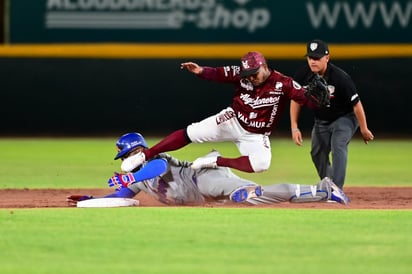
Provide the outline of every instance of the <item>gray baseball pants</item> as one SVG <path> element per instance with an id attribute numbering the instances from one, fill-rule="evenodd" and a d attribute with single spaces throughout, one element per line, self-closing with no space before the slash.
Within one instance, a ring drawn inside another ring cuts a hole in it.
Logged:
<path id="1" fill-rule="evenodd" d="M 357 119 L 353 112 L 339 118 L 332 122 L 316 119 L 312 131 L 312 143 L 311 154 L 312 160 L 317 170 L 318 174 L 321 179 L 329 176 L 338 187 L 343 188 L 346 175 L 348 152 L 348 146 L 352 138 L 358 127 Z"/>

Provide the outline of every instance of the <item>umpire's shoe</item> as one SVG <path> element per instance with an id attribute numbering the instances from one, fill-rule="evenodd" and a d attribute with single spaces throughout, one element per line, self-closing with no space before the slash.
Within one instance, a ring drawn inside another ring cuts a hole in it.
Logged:
<path id="1" fill-rule="evenodd" d="M 346 205 L 350 203 L 350 200 L 348 196 L 335 184 L 333 182 L 330 178 L 326 177 L 322 179 L 321 183 L 327 184 L 330 188 L 331 192 L 329 200 L 333 201 Z"/>
<path id="2" fill-rule="evenodd" d="M 259 197 L 262 195 L 262 190 L 261 186 L 257 185 L 250 185 L 246 186 L 242 186 L 238 188 L 231 193 L 229 197 L 231 201 L 239 203 L 242 202 L 249 200 L 250 198 L 254 198 Z"/>

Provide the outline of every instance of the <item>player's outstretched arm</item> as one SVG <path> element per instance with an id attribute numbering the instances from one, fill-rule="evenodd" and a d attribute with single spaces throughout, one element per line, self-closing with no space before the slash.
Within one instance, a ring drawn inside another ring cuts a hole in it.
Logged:
<path id="1" fill-rule="evenodd" d="M 131 189 L 127 188 L 122 188 L 122 189 L 113 193 L 107 195 L 102 198 L 130 198 L 134 197 L 137 193 L 133 192 Z"/>
<path id="2" fill-rule="evenodd" d="M 202 67 L 195 63 L 191 62 L 184 62 L 186 63 L 181 63 L 181 69 L 186 69 L 191 72 L 195 74 L 201 74 L 203 71 L 203 67 Z"/>
<path id="3" fill-rule="evenodd" d="M 150 161 L 144 166 L 136 172 L 123 174 L 117 173 L 108 180 L 109 187 L 114 187 L 119 190 L 123 188 L 127 188 L 130 184 L 136 183 L 134 182 L 139 182 L 153 178 L 163 173 L 167 170 L 167 161 L 164 159 L 156 159 Z"/>
<path id="4" fill-rule="evenodd" d="M 68 202 L 69 206 L 77 206 L 77 202 L 98 198 L 132 198 L 140 192 L 140 189 L 137 193 L 128 188 L 122 188 L 120 190 L 102 197 L 95 197 L 91 195 L 71 195 L 67 197 L 66 201 Z"/>

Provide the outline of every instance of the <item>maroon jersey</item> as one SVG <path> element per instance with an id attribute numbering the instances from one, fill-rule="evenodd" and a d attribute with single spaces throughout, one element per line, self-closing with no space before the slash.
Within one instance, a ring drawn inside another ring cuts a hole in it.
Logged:
<path id="1" fill-rule="evenodd" d="M 270 135 L 278 123 L 285 107 L 285 105 L 291 99 L 302 105 L 309 104 L 312 108 L 313 106 L 304 94 L 304 89 L 290 77 L 286 76 L 279 72 L 272 70 L 269 78 L 261 85 L 256 87 L 248 80 L 239 76 L 240 71 L 240 67 L 236 66 L 214 67 L 204 67 L 202 73 L 198 76 L 203 79 L 227 83 L 233 83 L 236 87 L 236 91 L 231 106 L 235 112 L 238 120 L 243 128 L 249 132 Z"/>

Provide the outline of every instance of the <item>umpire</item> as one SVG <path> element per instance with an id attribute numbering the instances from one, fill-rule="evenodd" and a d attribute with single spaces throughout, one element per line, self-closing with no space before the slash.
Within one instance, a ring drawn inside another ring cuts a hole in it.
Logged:
<path id="1" fill-rule="evenodd" d="M 359 127 L 363 139 L 366 144 L 374 138 L 373 134 L 368 128 L 365 113 L 354 83 L 350 76 L 340 68 L 329 62 L 330 58 L 328 45 L 322 40 L 316 39 L 308 42 L 306 57 L 308 63 L 296 72 L 294 79 L 302 85 L 307 85 L 316 73 L 324 78 L 328 84 L 328 88 L 330 93 L 330 107 L 325 107 L 314 110 L 314 124 L 311 137 L 312 137 L 311 156 L 320 178 L 330 177 L 338 187 L 343 188 L 346 172 L 349 142 L 358 128 Z M 300 146 L 302 145 L 302 135 L 298 126 L 298 120 L 301 107 L 298 103 L 291 101 L 290 112 L 292 138 L 295 143 Z M 331 153 L 331 160 L 329 157 Z"/>

